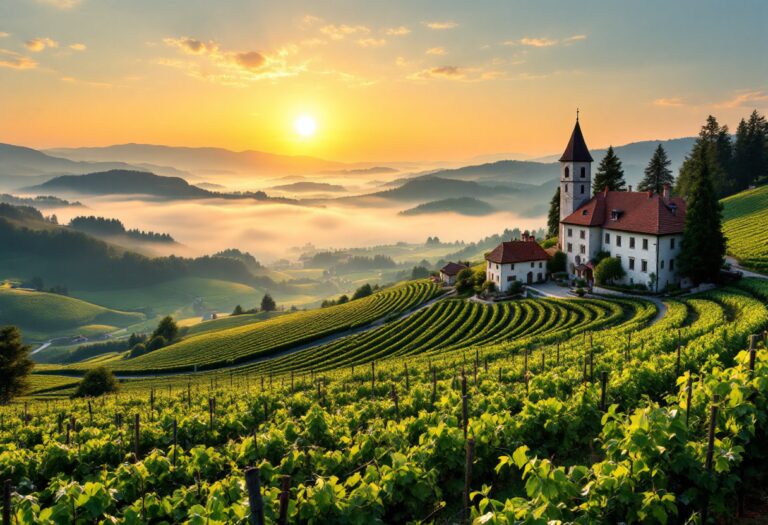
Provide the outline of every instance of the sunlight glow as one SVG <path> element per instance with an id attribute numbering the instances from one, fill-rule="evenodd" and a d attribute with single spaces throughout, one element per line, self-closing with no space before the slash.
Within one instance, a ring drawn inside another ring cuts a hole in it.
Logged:
<path id="1" fill-rule="evenodd" d="M 303 137 L 309 137 L 313 136 L 316 132 L 317 128 L 317 124 L 314 118 L 310 116 L 306 115 L 301 115 L 295 120 L 294 124 L 294 128 L 296 132 Z"/>

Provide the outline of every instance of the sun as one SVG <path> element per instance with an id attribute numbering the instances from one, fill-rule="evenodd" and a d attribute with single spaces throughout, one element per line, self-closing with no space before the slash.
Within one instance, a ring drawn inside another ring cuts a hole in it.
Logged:
<path id="1" fill-rule="evenodd" d="M 316 132 L 317 128 L 317 124 L 314 118 L 308 115 L 300 115 L 294 122 L 294 128 L 297 134 L 301 135 L 303 137 L 309 137 L 313 136 Z"/>

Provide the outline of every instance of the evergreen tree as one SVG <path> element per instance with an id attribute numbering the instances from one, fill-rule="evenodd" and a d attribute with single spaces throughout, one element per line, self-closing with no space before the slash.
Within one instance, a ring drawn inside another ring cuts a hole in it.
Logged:
<path id="1" fill-rule="evenodd" d="M 713 186 L 717 196 L 722 197 L 729 195 L 734 191 L 734 185 L 730 174 L 733 168 L 733 149 L 727 125 L 720 127 L 715 117 L 710 115 L 701 130 L 691 153 L 682 164 L 677 181 L 676 192 L 681 195 L 687 196 L 691 190 L 692 181 L 697 175 L 698 170 L 696 158 L 698 158 L 700 149 L 708 150 L 704 156 L 709 165 L 709 171 Z"/>
<path id="2" fill-rule="evenodd" d="M 244 314 L 244 310 L 241 305 L 238 304 L 234 309 L 231 315 L 234 316 L 236 316 Z"/>
<path id="3" fill-rule="evenodd" d="M 626 185 L 621 161 L 615 154 L 612 146 L 609 146 L 606 154 L 599 164 L 593 185 L 593 192 L 595 195 L 601 192 L 606 188 L 610 191 L 620 191 L 624 190 Z"/>
<path id="4" fill-rule="evenodd" d="M 765 118 L 755 110 L 750 116 L 748 121 L 741 120 L 737 129 L 734 148 L 733 169 L 735 187 L 734 190 L 739 191 L 745 189 L 768 175 L 768 124 Z"/>
<path id="5" fill-rule="evenodd" d="M 0 402 L 5 405 L 16 396 L 24 393 L 28 387 L 28 377 L 34 367 L 34 363 L 29 357 L 30 347 L 22 343 L 20 331 L 14 326 L 7 326 L 0 329 Z"/>
<path id="6" fill-rule="evenodd" d="M 150 339 L 154 339 L 161 336 L 167 343 L 171 343 L 177 339 L 179 332 L 178 326 L 171 316 L 167 316 L 162 319 L 153 333 Z"/>
<path id="7" fill-rule="evenodd" d="M 668 185 L 672 186 L 674 182 L 674 178 L 669 167 L 671 163 L 667 156 L 663 146 L 659 143 L 649 163 L 644 172 L 644 177 L 638 186 L 638 191 L 650 191 L 658 194 L 662 194 L 664 186 Z"/>
<path id="8" fill-rule="evenodd" d="M 261 304 L 261 310 L 266 312 L 270 312 L 276 310 L 276 304 L 274 300 L 269 293 L 265 293 L 262 299 Z"/>
<path id="9" fill-rule="evenodd" d="M 725 253 L 726 241 L 721 228 L 722 218 L 722 206 L 717 197 L 712 179 L 712 167 L 717 165 L 713 148 L 697 148 L 694 158 L 690 158 L 692 175 L 687 196 L 687 207 L 681 252 L 679 259 L 679 268 L 682 274 L 688 277 L 696 284 L 717 281 Z"/>
<path id="10" fill-rule="evenodd" d="M 547 226 L 547 237 L 549 238 L 558 236 L 559 232 L 560 210 L 560 203 L 561 191 L 559 185 L 550 203 Z"/>

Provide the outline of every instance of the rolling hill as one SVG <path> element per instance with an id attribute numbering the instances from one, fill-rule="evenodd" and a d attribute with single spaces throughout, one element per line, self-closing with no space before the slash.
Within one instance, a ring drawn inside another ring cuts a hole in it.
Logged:
<path id="1" fill-rule="evenodd" d="M 459 197 L 427 202 L 406 210 L 400 212 L 400 215 L 409 216 L 450 212 L 470 216 L 479 216 L 488 215 L 496 211 L 493 206 L 484 201 L 470 197 Z"/>
<path id="2" fill-rule="evenodd" d="M 736 258 L 744 266 L 759 272 L 768 273 L 768 184 L 754 189 L 745 191 L 723 199 L 724 232 L 728 240 L 727 252 Z"/>
<path id="3" fill-rule="evenodd" d="M 107 333 L 117 329 L 144 321 L 145 317 L 142 313 L 127 312 L 106 308 L 74 298 L 61 295 L 0 287 L 0 326 L 12 324 L 21 328 L 25 341 L 41 341 L 60 336 L 83 334 Z"/>

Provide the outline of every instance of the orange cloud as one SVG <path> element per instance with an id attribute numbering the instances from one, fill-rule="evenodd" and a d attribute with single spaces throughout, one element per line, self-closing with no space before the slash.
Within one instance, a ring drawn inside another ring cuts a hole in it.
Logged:
<path id="1" fill-rule="evenodd" d="M 754 107 L 756 105 L 768 103 L 768 92 L 761 90 L 747 90 L 738 92 L 731 98 L 715 105 L 716 107 L 727 108 Z"/>
<path id="2" fill-rule="evenodd" d="M 36 52 L 40 52 L 48 48 L 56 48 L 60 45 L 56 41 L 50 38 L 46 37 L 37 38 L 31 39 L 25 42 L 25 47 L 31 51 Z"/>
<path id="3" fill-rule="evenodd" d="M 77 51 L 84 51 L 88 48 L 85 44 L 79 43 L 74 43 L 69 46 L 70 49 Z"/>
<path id="4" fill-rule="evenodd" d="M 340 25 L 331 24 L 321 27 L 320 32 L 334 40 L 341 40 L 348 36 L 366 34 L 370 33 L 370 28 L 363 25 L 348 25 L 344 24 Z"/>
<path id="5" fill-rule="evenodd" d="M 22 70 L 33 69 L 37 67 L 37 62 L 29 58 L 8 50 L 0 49 L 0 67 Z"/>
<path id="6" fill-rule="evenodd" d="M 388 36 L 401 36 L 409 34 L 411 31 L 410 29 L 404 26 L 397 27 L 387 28 L 383 30 L 383 33 Z"/>
<path id="7" fill-rule="evenodd" d="M 458 26 L 457 22 L 451 21 L 432 21 L 428 22 L 423 22 L 424 25 L 430 29 L 437 30 L 443 30 L 452 29 Z"/>
<path id="8" fill-rule="evenodd" d="M 430 55 L 434 55 L 441 56 L 447 54 L 447 51 L 442 47 L 434 47 L 427 50 L 426 54 Z"/>
<path id="9" fill-rule="evenodd" d="M 679 97 L 670 97 L 668 98 L 658 98 L 653 101 L 653 105 L 661 107 L 679 107 L 684 105 L 683 99 Z"/>
<path id="10" fill-rule="evenodd" d="M 386 39 L 364 38 L 366 39 L 359 39 L 357 42 L 359 46 L 364 47 L 380 47 L 386 45 Z"/>

